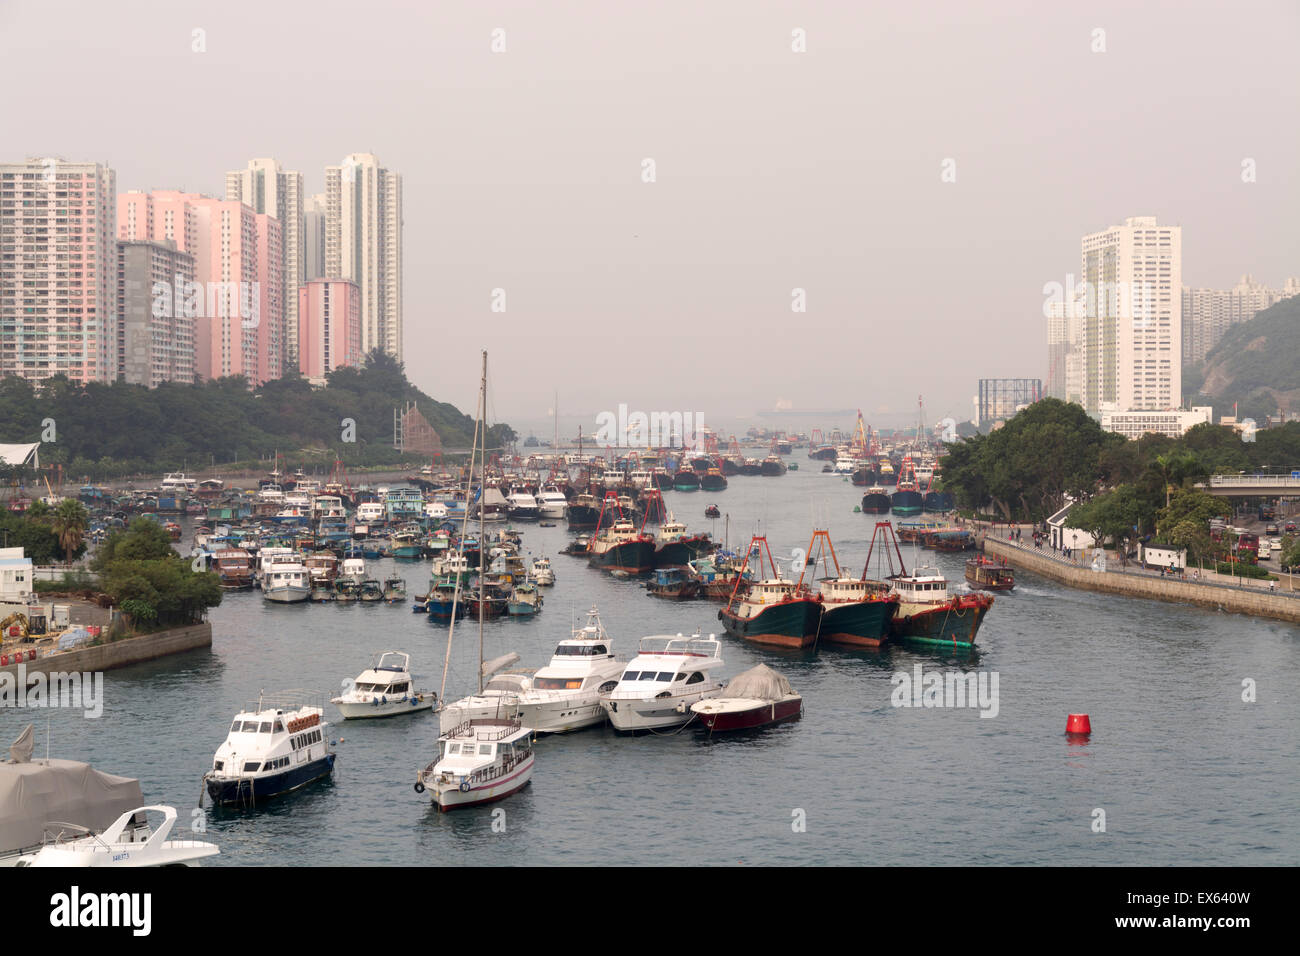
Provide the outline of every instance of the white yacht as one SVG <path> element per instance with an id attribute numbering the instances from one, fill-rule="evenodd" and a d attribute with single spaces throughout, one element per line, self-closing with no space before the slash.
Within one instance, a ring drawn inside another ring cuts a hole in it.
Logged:
<path id="1" fill-rule="evenodd" d="M 567 497 L 554 486 L 548 486 L 536 496 L 539 517 L 545 519 L 553 519 L 562 518 L 566 515 L 567 505 Z"/>
<path id="2" fill-rule="evenodd" d="M 355 521 L 360 524 L 381 524 L 386 516 L 384 505 L 380 502 L 363 502 L 356 507 Z"/>
<path id="3" fill-rule="evenodd" d="M 509 796 L 529 784 L 534 764 L 530 730 L 517 721 L 497 718 L 478 718 L 461 723 L 439 737 L 439 758 L 417 773 L 415 792 L 422 793 L 427 789 L 441 812 L 492 802 Z"/>
<path id="4" fill-rule="evenodd" d="M 509 517 L 513 520 L 536 520 L 539 516 L 539 507 L 537 501 L 533 495 L 520 491 L 516 491 L 507 496 L 506 501 Z"/>
<path id="5" fill-rule="evenodd" d="M 484 677 L 487 681 L 481 692 L 468 696 L 449 704 L 444 704 L 440 712 L 440 731 L 446 733 L 468 720 L 492 718 L 517 719 L 519 697 L 531 688 L 531 679 L 535 669 L 501 670 L 520 660 L 518 654 L 510 653 L 494 660 L 485 662 L 483 666 Z"/>
<path id="6" fill-rule="evenodd" d="M 557 733 L 575 730 L 605 722 L 605 715 L 600 701 L 601 693 L 614 690 L 625 664 L 615 659 L 610 639 L 601 622 L 595 606 L 590 609 L 586 626 L 574 630 L 570 639 L 560 641 L 549 664 L 533 674 L 531 688 L 518 696 L 518 711 L 521 722 L 537 733 Z"/>
<path id="7" fill-rule="evenodd" d="M 346 692 L 330 701 L 340 709 L 343 719 L 385 717 L 433 709 L 437 694 L 427 690 L 416 690 L 409 669 L 410 655 L 402 652 L 386 651 L 379 656 L 372 666 L 359 674 Z"/>
<path id="8" fill-rule="evenodd" d="M 176 823 L 177 811 L 171 806 L 149 805 L 125 812 L 99 835 L 86 828 L 72 824 L 49 824 L 50 829 L 57 828 L 55 841 L 44 846 L 37 852 L 21 857 L 15 864 L 19 867 L 110 867 L 197 866 L 198 860 L 219 854 L 219 848 L 213 843 L 185 840 L 171 841 L 166 839 Z M 156 828 L 142 827 L 141 821 L 149 811 L 163 814 L 163 819 Z"/>
<path id="9" fill-rule="evenodd" d="M 703 640 L 698 634 L 692 637 L 654 636 L 642 638 L 637 656 L 629 663 L 615 687 L 600 698 L 614 728 L 622 733 L 675 727 L 685 723 L 691 718 L 690 706 L 702 699 L 718 696 L 725 684 L 709 673 L 723 665 L 720 643 L 714 634 Z"/>
<path id="10" fill-rule="evenodd" d="M 548 557 L 539 557 L 532 562 L 530 569 L 530 576 L 539 586 L 551 586 L 555 584 L 555 573 Z"/>
<path id="11" fill-rule="evenodd" d="M 308 601 L 311 590 L 311 583 L 308 569 L 300 562 L 288 563 L 272 563 L 267 571 L 262 586 L 264 600 L 279 603 L 296 603 Z"/>
<path id="12" fill-rule="evenodd" d="M 189 477 L 183 473 L 167 473 L 163 479 L 160 486 L 162 490 L 172 491 L 189 492 L 194 490 L 198 483 L 196 479 Z"/>
<path id="13" fill-rule="evenodd" d="M 261 800 L 294 790 L 331 773 L 335 760 L 326 731 L 328 724 L 323 719 L 323 709 L 297 691 L 274 696 L 263 695 L 253 707 L 236 715 L 227 737 L 215 753 L 212 768 L 204 777 L 207 793 L 215 803 L 249 806 Z"/>
<path id="14" fill-rule="evenodd" d="M 440 521 L 448 519 L 450 514 L 446 504 L 440 501 L 427 502 L 423 507 L 423 513 L 425 517 L 434 521 Z"/>

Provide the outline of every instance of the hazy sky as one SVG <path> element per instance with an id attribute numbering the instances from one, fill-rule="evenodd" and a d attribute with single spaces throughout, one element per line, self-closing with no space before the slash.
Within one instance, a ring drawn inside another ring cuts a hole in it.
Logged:
<path id="1" fill-rule="evenodd" d="M 305 173 L 307 192 L 323 191 L 325 168 L 352 152 L 372 152 L 405 178 L 405 365 L 416 383 L 436 397 L 474 409 L 480 347 L 489 348 L 494 419 L 543 421 L 557 388 L 563 418 L 612 408 L 696 410 L 715 422 L 789 402 L 796 410 L 861 408 L 879 425 L 914 421 L 917 393 L 926 395 L 927 419 L 969 417 L 978 377 L 1047 377 L 1042 285 L 1078 272 L 1080 236 L 1137 214 L 1183 225 L 1184 283 L 1229 288 L 1246 271 L 1273 286 L 1300 272 L 1300 79 L 1300 6 L 1295 2 L 985 3 L 927 3 L 627 2 L 184 2 L 0 0 L 0 60 L 7 81 L 0 158 L 53 155 L 112 165 L 120 190 L 178 187 L 223 195 L 225 171 L 267 155 Z M 492 289 L 506 289 L 506 313 L 490 312 Z M 793 288 L 806 289 L 807 313 L 791 312 Z M 793 30 L 805 31 L 807 53 L 792 53 Z M 1257 182 L 1241 182 L 1245 158 L 1255 160 Z M 654 159 L 657 182 L 642 182 L 644 159 Z M 944 160 L 955 160 L 956 182 L 941 181 Z M 495 28 L 504 30 L 505 53 L 491 52 Z M 193 30 L 203 29 L 207 52 L 193 52 Z"/>

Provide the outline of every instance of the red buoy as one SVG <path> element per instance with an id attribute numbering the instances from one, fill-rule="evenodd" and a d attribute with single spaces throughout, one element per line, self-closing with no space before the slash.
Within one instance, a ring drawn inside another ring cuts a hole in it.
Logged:
<path id="1" fill-rule="evenodd" d="M 1067 720 L 1066 733 L 1072 735 L 1089 735 L 1091 731 L 1089 716 L 1086 714 L 1069 714 Z"/>

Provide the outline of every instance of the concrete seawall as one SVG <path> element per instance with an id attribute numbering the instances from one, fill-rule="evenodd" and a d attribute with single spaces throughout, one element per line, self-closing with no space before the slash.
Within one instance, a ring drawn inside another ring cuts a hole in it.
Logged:
<path id="1" fill-rule="evenodd" d="M 1093 571 L 1090 566 L 1075 565 L 990 537 L 982 541 L 986 553 L 1004 559 L 1012 565 L 1070 586 L 1106 593 L 1193 605 L 1285 621 L 1300 624 L 1300 594 L 1295 595 L 1133 574 Z"/>
<path id="2" fill-rule="evenodd" d="M 68 672 L 92 672 L 109 670 L 199 648 L 210 647 L 212 642 L 211 623 L 205 623 L 129 638 L 40 657 L 34 661 L 23 661 L 27 673 L 59 671 Z M 16 664 L 0 667 L 0 671 L 16 672 Z"/>

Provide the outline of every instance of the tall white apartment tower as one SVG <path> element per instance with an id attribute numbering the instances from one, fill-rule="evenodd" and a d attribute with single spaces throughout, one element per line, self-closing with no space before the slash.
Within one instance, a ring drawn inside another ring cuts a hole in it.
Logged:
<path id="1" fill-rule="evenodd" d="M 1158 225 L 1155 217 L 1131 217 L 1119 225 L 1082 237 L 1082 274 L 1087 302 L 1081 325 L 1081 399 L 1088 413 L 1100 415 L 1103 406 L 1124 411 L 1178 409 L 1181 405 L 1182 322 L 1181 227 Z"/>
<path id="2" fill-rule="evenodd" d="M 103 164 L 37 157 L 14 163 L 0 162 L 0 376 L 15 375 L 37 382 L 62 373 L 77 383 L 113 381 L 117 368 L 116 321 L 117 317 L 116 186 L 114 171 Z"/>
<path id="3" fill-rule="evenodd" d="M 226 200 L 243 202 L 256 212 L 274 217 L 281 222 L 281 254 L 285 318 L 283 367 L 297 367 L 298 342 L 298 289 L 306 280 L 306 236 L 304 226 L 303 176 L 300 172 L 282 170 L 279 162 L 269 157 L 250 160 L 247 168 L 228 172 L 226 179 Z"/>
<path id="4" fill-rule="evenodd" d="M 402 176 L 382 167 L 372 154 L 351 154 L 341 166 L 326 167 L 325 278 L 343 278 L 355 282 L 360 290 L 361 346 L 363 354 L 377 347 L 401 361 L 403 352 L 402 295 Z"/>

